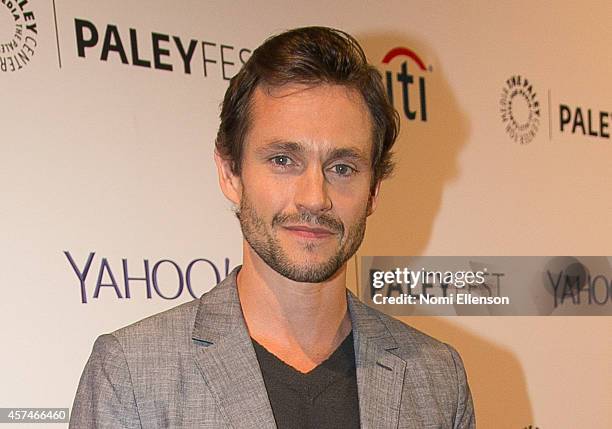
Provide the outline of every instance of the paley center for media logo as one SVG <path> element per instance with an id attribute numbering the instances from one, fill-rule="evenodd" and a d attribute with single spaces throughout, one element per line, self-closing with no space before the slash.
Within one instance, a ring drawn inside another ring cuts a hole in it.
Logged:
<path id="1" fill-rule="evenodd" d="M 532 83 L 527 79 L 520 75 L 515 75 L 508 79 L 503 87 L 500 102 L 500 107 L 501 117 L 508 135 L 516 142 L 523 144 L 530 143 L 537 134 L 540 124 L 540 105 L 537 94 Z"/>
<path id="2" fill-rule="evenodd" d="M 411 121 L 418 121 L 427 122 L 428 118 L 427 99 L 427 91 L 426 87 L 427 75 L 431 70 L 431 66 L 427 67 L 421 58 L 413 51 L 405 47 L 395 47 L 388 51 L 382 60 L 382 70 L 388 96 L 398 111 L 402 113 L 404 118 Z"/>
<path id="3" fill-rule="evenodd" d="M 38 34 L 35 14 L 30 7 L 28 0 L 0 0 L 0 71 L 5 72 L 14 72 L 23 69 L 31 60 L 34 55 L 37 44 L 37 38 Z"/>
<path id="4" fill-rule="evenodd" d="M 544 114 L 538 93 L 534 84 L 531 80 L 522 75 L 513 75 L 506 80 L 499 100 L 501 119 L 506 132 L 513 141 L 522 144 L 531 143 L 537 136 L 542 123 Z M 612 112 L 585 106 L 563 100 L 562 102 L 554 103 L 552 90 L 548 88 L 546 100 L 546 107 L 548 123 L 548 141 L 553 141 L 555 136 L 569 136 L 577 138 L 585 138 L 591 141 L 595 139 L 610 140 L 610 124 L 612 120 Z"/>

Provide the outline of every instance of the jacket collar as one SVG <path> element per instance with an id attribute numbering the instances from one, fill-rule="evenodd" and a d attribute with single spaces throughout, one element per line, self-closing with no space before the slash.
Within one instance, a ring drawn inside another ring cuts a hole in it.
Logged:
<path id="1" fill-rule="evenodd" d="M 200 371 L 230 426 L 245 428 L 275 428 L 275 423 L 264 382 L 240 306 L 236 282 L 239 266 L 232 271 L 226 279 L 200 298 L 192 335 L 195 344 L 194 357 Z M 381 422 L 385 422 L 384 427 L 397 427 L 406 362 L 392 352 L 399 347 L 394 338 L 376 311 L 361 303 L 355 295 L 347 290 L 347 300 L 353 331 L 361 423 L 361 427 L 380 427 Z"/>
<path id="2" fill-rule="evenodd" d="M 191 339 L 198 341 L 211 344 L 215 344 L 224 338 L 236 329 L 247 329 L 240 305 L 237 289 L 236 279 L 241 266 L 238 266 L 222 281 L 216 286 L 200 298 Z"/>
<path id="3" fill-rule="evenodd" d="M 238 266 L 220 283 L 200 298 L 191 339 L 202 342 L 212 344 L 217 342 L 235 329 L 247 329 L 240 305 L 237 289 L 236 277 L 241 266 Z M 397 346 L 396 342 L 386 326 L 381 320 L 377 312 L 361 302 L 351 291 L 347 290 L 347 299 L 354 337 L 359 337 L 365 340 L 379 342 L 387 350 L 391 350 Z"/>

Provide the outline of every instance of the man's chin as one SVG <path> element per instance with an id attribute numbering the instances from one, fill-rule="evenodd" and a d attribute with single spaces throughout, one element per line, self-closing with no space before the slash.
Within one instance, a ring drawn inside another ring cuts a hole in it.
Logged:
<path id="1" fill-rule="evenodd" d="M 297 282 L 320 283 L 332 279 L 341 272 L 343 264 L 339 266 L 330 259 L 322 260 L 318 258 L 309 260 L 305 257 L 300 259 L 292 259 L 284 263 L 271 267 L 281 275 L 289 279 Z"/>
<path id="2" fill-rule="evenodd" d="M 333 278 L 338 274 L 340 270 L 332 272 L 326 271 L 319 271 L 315 269 L 308 270 L 298 269 L 293 270 L 281 270 L 277 272 L 284 277 L 296 282 L 303 283 L 322 283 L 328 281 Z"/>
<path id="3" fill-rule="evenodd" d="M 321 249 L 313 252 L 294 252 L 290 258 L 286 258 L 286 262 L 292 267 L 298 270 L 306 272 L 307 271 L 318 271 L 325 270 L 326 267 L 332 264 L 333 255 L 325 255 Z"/>

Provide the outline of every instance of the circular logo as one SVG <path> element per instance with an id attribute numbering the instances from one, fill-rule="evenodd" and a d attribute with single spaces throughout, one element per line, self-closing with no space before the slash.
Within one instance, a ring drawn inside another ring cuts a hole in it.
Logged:
<path id="1" fill-rule="evenodd" d="M 503 88 L 500 100 L 500 109 L 502 120 L 505 125 L 506 133 L 516 142 L 523 144 L 530 143 L 536 135 L 538 131 L 540 123 L 540 105 L 535 91 L 530 81 L 520 75 L 516 75 L 507 80 Z"/>
<path id="2" fill-rule="evenodd" d="M 31 60 L 35 52 L 37 45 L 37 27 L 35 15 L 28 7 L 28 1 L 2 0 L 0 6 L 0 72 L 14 72 L 23 69 Z"/>

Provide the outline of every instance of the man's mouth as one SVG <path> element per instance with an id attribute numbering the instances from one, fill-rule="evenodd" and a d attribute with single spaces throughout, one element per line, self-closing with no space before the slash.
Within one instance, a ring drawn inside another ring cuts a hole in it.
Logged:
<path id="1" fill-rule="evenodd" d="M 335 234 L 334 232 L 324 228 L 299 225 L 291 225 L 283 227 L 290 232 L 298 236 L 305 238 L 327 238 Z"/>

